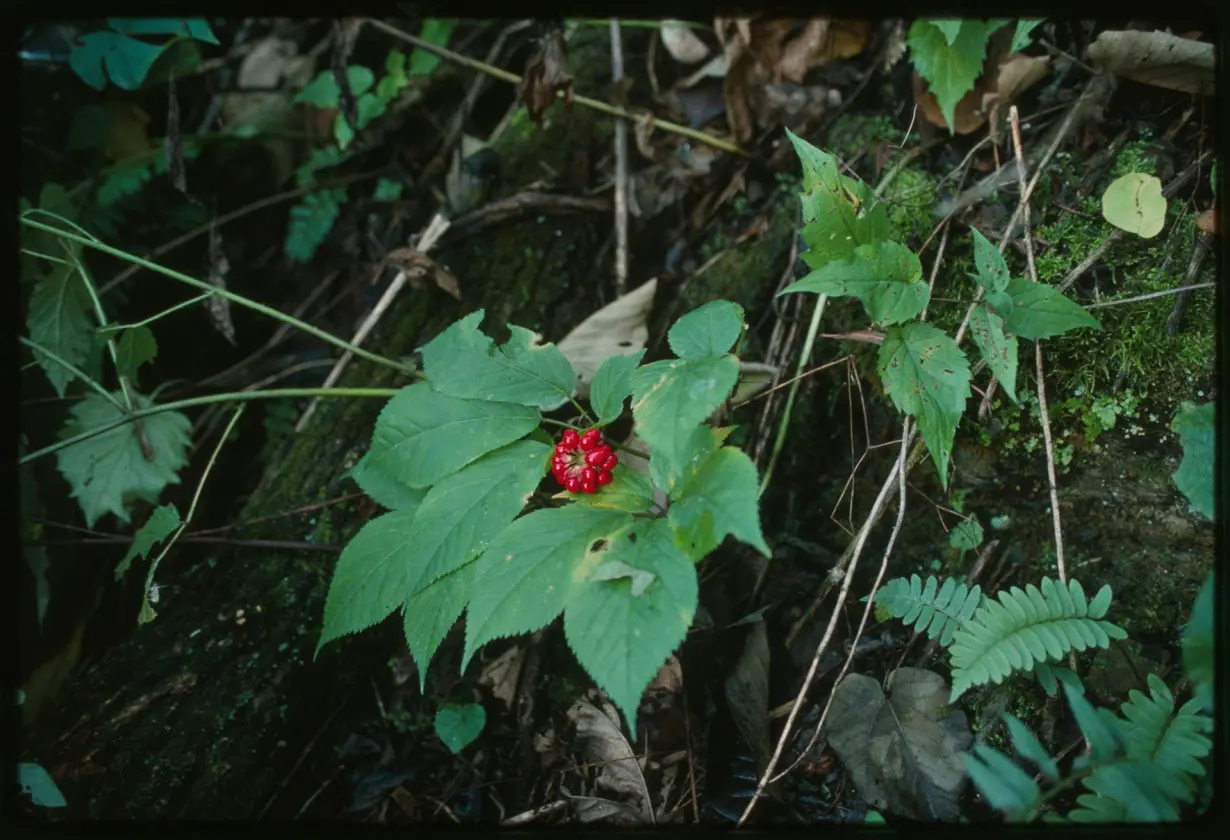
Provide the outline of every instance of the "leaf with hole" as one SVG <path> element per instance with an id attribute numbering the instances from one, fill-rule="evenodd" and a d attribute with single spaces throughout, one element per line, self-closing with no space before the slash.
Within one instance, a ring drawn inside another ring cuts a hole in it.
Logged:
<path id="1" fill-rule="evenodd" d="M 828 261 L 778 294 L 805 292 L 835 296 L 851 296 L 860 299 L 868 316 L 875 324 L 894 324 L 914 319 L 927 304 L 930 294 L 929 286 L 922 281 L 922 268 L 917 256 L 906 246 L 891 240 L 857 247 L 849 258 Z"/>
<path id="2" fill-rule="evenodd" d="M 974 242 L 974 253 L 976 273 L 973 275 L 979 284 L 987 293 L 1002 292 L 1006 287 L 1010 279 L 1010 273 L 1001 253 L 978 229 L 971 227 L 971 232 Z"/>
<path id="3" fill-rule="evenodd" d="M 1106 221 L 1118 228 L 1145 238 L 1152 238 L 1162 231 L 1165 222 L 1167 203 L 1162 191 L 1161 181 L 1154 175 L 1136 172 L 1123 175 L 1109 185 L 1102 197 L 1102 213 Z"/>
<path id="4" fill-rule="evenodd" d="M 1004 327 L 1007 333 L 1026 339 L 1045 339 L 1077 329 L 1087 327 L 1100 330 L 1101 326 L 1091 314 L 1054 287 L 1022 278 L 1013 278 L 1004 290 L 1013 300 L 1013 305 L 1004 316 Z"/>
<path id="5" fill-rule="evenodd" d="M 1016 336 L 1005 334 L 1003 319 L 984 304 L 980 304 L 974 308 L 969 325 L 972 338 L 997 379 L 1014 404 L 1020 404 L 1015 391 L 1018 361 L 1018 344 Z"/>

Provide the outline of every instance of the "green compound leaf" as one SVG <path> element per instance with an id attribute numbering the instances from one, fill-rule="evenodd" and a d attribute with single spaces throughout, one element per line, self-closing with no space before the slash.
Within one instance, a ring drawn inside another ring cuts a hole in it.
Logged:
<path id="1" fill-rule="evenodd" d="M 575 504 L 596 509 L 618 511 L 629 513 L 646 513 L 654 507 L 653 487 L 649 478 L 642 473 L 623 465 L 618 465 L 612 473 L 612 481 L 597 494 L 583 494 L 561 493 L 559 497 L 573 499 Z"/>
<path id="2" fill-rule="evenodd" d="M 669 330 L 668 341 L 673 352 L 681 359 L 700 359 L 725 355 L 732 349 L 746 326 L 743 309 L 739 305 L 723 300 L 716 300 L 703 305 L 681 317 Z"/>
<path id="3" fill-rule="evenodd" d="M 975 228 L 971 227 L 974 244 L 976 274 L 974 276 L 981 287 L 988 293 L 1005 291 L 1010 279 L 1010 273 L 1001 253 L 982 233 Z"/>
<path id="4" fill-rule="evenodd" d="M 422 501 L 427 491 L 421 488 L 412 488 L 405 484 L 396 473 L 382 468 L 379 461 L 374 459 L 370 450 L 360 460 L 348 473 L 366 495 L 384 507 L 391 510 L 414 510 Z"/>
<path id="5" fill-rule="evenodd" d="M 381 470 L 399 476 L 401 482 L 412 488 L 426 488 L 489 452 L 513 442 L 533 431 L 540 421 L 540 414 L 533 408 L 514 404 L 459 399 L 437 392 L 427 383 L 417 383 L 403 389 L 390 400 L 377 419 L 369 456 Z"/>
<path id="6" fill-rule="evenodd" d="M 1013 299 L 1013 305 L 1004 318 L 1004 326 L 1007 332 L 1025 339 L 1045 339 L 1084 327 L 1089 327 L 1100 330 L 1101 326 L 1094 317 L 1055 288 L 1023 278 L 1013 278 L 1004 291 Z"/>
<path id="7" fill-rule="evenodd" d="M 311 193 L 291 208 L 289 225 L 283 248 L 286 256 L 299 263 L 308 263 L 313 257 L 317 249 L 331 231 L 340 213 L 341 206 L 347 199 L 346 189 L 335 188 Z"/>
<path id="8" fill-rule="evenodd" d="M 677 464 L 686 451 L 694 430 L 720 406 L 736 385 L 739 373 L 738 363 L 732 355 L 702 359 L 666 360 L 639 367 L 632 375 L 632 407 L 637 435 L 665 458 Z"/>
<path id="9" fill-rule="evenodd" d="M 323 70 L 294 98 L 294 103 L 308 103 L 323 110 L 338 108 L 340 92 L 332 70 Z M 374 74 L 369 68 L 358 65 L 349 65 L 347 69 L 347 80 L 352 93 L 358 97 L 370 90 L 374 83 Z"/>
<path id="10" fill-rule="evenodd" d="M 766 558 L 772 555 L 762 534 L 759 510 L 759 490 L 756 469 L 749 457 L 741 451 L 732 447 L 723 447 L 709 457 L 685 485 L 669 509 L 669 522 L 674 531 L 674 542 L 695 561 L 699 561 L 717 547 L 728 534 L 758 549 Z"/>
<path id="11" fill-rule="evenodd" d="M 566 507 L 536 510 L 518 519 L 498 536 L 476 562 L 474 584 L 468 611 L 463 670 L 476 650 L 493 639 L 534 631 L 553 621 L 563 610 L 603 557 L 603 550 L 613 534 L 631 521 L 629 514 L 571 505 Z"/>
<path id="12" fill-rule="evenodd" d="M 386 57 L 386 74 L 377 84 L 375 93 L 378 98 L 386 104 L 392 101 L 409 82 L 406 71 L 407 57 L 405 53 L 399 50 L 392 49 Z"/>
<path id="13" fill-rule="evenodd" d="M 157 342 L 151 330 L 145 326 L 136 326 L 123 331 L 117 346 L 117 356 L 116 365 L 118 375 L 126 378 L 133 384 L 137 383 L 137 372 L 140 366 L 154 360 L 157 355 Z"/>
<path id="14" fill-rule="evenodd" d="M 423 22 L 420 32 L 419 38 L 440 47 L 447 47 L 456 22 L 452 19 L 445 19 L 428 18 Z M 438 67 L 441 60 L 439 56 L 424 49 L 416 47 L 411 54 L 409 76 L 429 75 Z"/>
<path id="15" fill-rule="evenodd" d="M 409 538 L 417 510 L 391 512 L 368 521 L 344 548 L 335 567 L 325 605 L 322 629 L 314 656 L 328 642 L 350 633 L 356 633 L 382 621 L 407 599 L 412 584 L 421 578 L 422 567 L 415 564 Z"/>
<path id="16" fill-rule="evenodd" d="M 1176 487 L 1184 494 L 1195 509 L 1209 519 L 1214 519 L 1214 470 L 1215 402 L 1210 402 L 1197 406 L 1186 402 L 1172 422 L 1172 428 L 1179 436 L 1183 451 L 1183 457 L 1179 467 L 1173 475 Z"/>
<path id="17" fill-rule="evenodd" d="M 1031 44 L 1031 32 L 1045 20 L 1043 19 L 1022 19 L 1017 22 L 1014 32 L 1010 48 L 1008 53 L 1014 53 L 1024 49 Z"/>
<path id="18" fill-rule="evenodd" d="M 1160 233 L 1164 226 L 1166 216 L 1167 202 L 1163 195 L 1161 181 L 1155 175 L 1136 172 L 1123 175 L 1109 185 L 1102 197 L 1102 213 L 1107 222 L 1121 229 L 1144 238 L 1151 238 Z"/>
<path id="19" fill-rule="evenodd" d="M 478 703 L 458 704 L 445 703 L 437 712 L 434 727 L 437 735 L 453 754 L 458 754 L 482 733 L 486 720 L 484 707 Z"/>
<path id="20" fill-rule="evenodd" d="M 994 374 L 1014 404 L 1020 405 L 1015 390 L 1018 362 L 1018 342 L 1015 336 L 1006 335 L 1002 318 L 983 305 L 977 305 L 971 317 L 970 324 L 971 336 Z"/>
<path id="21" fill-rule="evenodd" d="M 970 394 L 970 373 L 967 359 L 952 339 L 937 328 L 922 322 L 889 329 L 878 354 L 878 370 L 885 388 L 898 410 L 916 418 L 921 433 L 946 488 L 949 462 L 955 430 Z"/>
<path id="22" fill-rule="evenodd" d="M 1055 762 L 1032 731 L 1022 721 L 1010 714 L 1004 712 L 1003 717 L 1007 726 L 1014 748 L 1018 754 L 1034 763 L 1051 781 L 1059 781 L 1059 772 Z"/>
<path id="23" fill-rule="evenodd" d="M 955 526 L 949 533 L 949 543 L 954 548 L 962 551 L 975 549 L 982 544 L 984 537 L 984 531 L 976 516 L 972 516 L 968 519 L 964 519 Z"/>
<path id="24" fill-rule="evenodd" d="M 649 471 L 653 484 L 675 499 L 690 477 L 696 473 L 712 454 L 718 450 L 733 429 L 699 426 L 694 428 L 686 440 L 682 449 L 669 458 L 662 449 L 651 452 Z"/>
<path id="25" fill-rule="evenodd" d="M 93 333 L 90 315 L 90 301 L 83 282 L 72 265 L 57 264 L 51 272 L 37 283 L 30 297 L 26 322 L 30 339 L 80 369 L 90 355 Z M 54 360 L 36 351 L 35 358 L 42 367 L 58 396 L 63 397 L 68 383 L 76 376 Z"/>
<path id="26" fill-rule="evenodd" d="M 116 581 L 120 581 L 136 558 L 149 559 L 149 555 L 156 545 L 171 535 L 182 524 L 176 506 L 168 504 L 157 507 L 144 524 L 134 535 L 132 544 L 116 568 L 114 575 Z"/>
<path id="27" fill-rule="evenodd" d="M 425 687 L 425 680 L 428 667 L 437 649 L 464 611 L 473 590 L 474 564 L 468 564 L 432 582 L 408 600 L 404 608 L 403 627 L 408 647 L 418 667 L 421 692 Z"/>
<path id="28" fill-rule="evenodd" d="M 510 325 L 511 339 L 497 350 L 490 339 L 477 329 L 485 311 L 480 309 L 454 323 L 421 349 L 425 374 L 435 390 L 453 397 L 505 402 L 551 410 L 563 405 L 573 395 L 576 375 L 566 358 L 554 344 L 536 345 L 537 335 L 523 328 Z"/>
<path id="29" fill-rule="evenodd" d="M 636 713 L 641 696 L 663 663 L 685 638 L 699 600 L 696 566 L 673 545 L 670 524 L 662 519 L 634 522 L 612 535 L 596 569 L 580 584 L 565 609 L 564 625 L 567 642 L 580 663 L 625 715 L 634 741 L 636 737 Z"/>
<path id="30" fill-rule="evenodd" d="M 128 505 L 138 498 L 154 504 L 166 485 L 179 483 L 178 472 L 187 462 L 187 449 L 190 441 L 191 421 L 180 412 L 165 411 L 142 418 L 140 425 L 127 423 L 56 452 L 57 467 L 72 489 L 72 495 L 80 504 L 88 526 L 92 528 L 99 517 L 109 512 L 126 524 L 130 521 Z M 62 429 L 62 437 L 71 437 L 117 421 L 125 417 L 122 411 L 98 394 L 91 392 L 70 410 L 70 418 Z M 153 400 L 129 389 L 135 410 L 153 408 Z M 147 460 L 142 441 L 142 432 L 153 460 Z M 114 397 L 122 404 L 122 394 L 115 392 Z"/>
<path id="31" fill-rule="evenodd" d="M 1213 712 L 1214 661 L 1214 573 L 1210 571 L 1193 604 L 1190 617 L 1183 635 L 1182 652 L 1185 675 L 1195 685 L 1195 698 L 1206 711 Z"/>
<path id="32" fill-rule="evenodd" d="M 107 18 L 107 24 L 116 31 L 128 35 L 180 35 L 214 45 L 220 44 L 206 20 L 199 18 L 180 19 L 174 18 Z"/>
<path id="33" fill-rule="evenodd" d="M 978 744 L 972 752 L 964 756 L 966 769 L 972 782 L 991 807 L 1008 813 L 1013 816 L 1021 814 L 1035 806 L 1041 799 L 1042 791 L 1031 775 L 1015 764 L 1009 757 L 986 745 Z"/>
<path id="34" fill-rule="evenodd" d="M 988 24 L 974 20 L 961 20 L 958 32 L 950 46 L 945 34 L 934 21 L 916 19 L 909 29 L 907 39 L 913 65 L 935 96 L 942 115 L 952 131 L 956 105 L 974 86 L 982 71 L 990 34 Z"/>
<path id="35" fill-rule="evenodd" d="M 871 321 L 882 324 L 893 324 L 911 320 L 921 312 L 928 302 L 930 293 L 928 285 L 922 282 L 922 268 L 918 257 L 906 246 L 892 240 L 859 246 L 849 258 L 829 261 L 785 289 L 780 294 L 804 292 L 834 296 L 851 296 L 859 298 Z"/>
<path id="36" fill-rule="evenodd" d="M 625 402 L 631 394 L 631 376 L 646 351 L 642 350 L 634 354 L 611 356 L 604 361 L 593 378 L 590 389 L 590 398 L 591 406 L 598 415 L 599 425 L 605 425 L 616 419 L 622 414 Z"/>
<path id="37" fill-rule="evenodd" d="M 891 231 L 886 208 L 862 182 L 840 174 L 838 162 L 835 158 L 787 130 L 787 134 L 799 156 L 803 171 L 803 190 L 800 194 L 803 227 L 802 234 L 809 249 L 799 255 L 813 269 L 819 268 L 830 260 L 847 258 L 853 255 L 857 246 L 888 241 Z"/>
<path id="38" fill-rule="evenodd" d="M 99 31 L 80 36 L 80 43 L 73 46 L 69 58 L 69 66 L 86 84 L 100 91 L 105 88 L 107 76 L 119 87 L 130 91 L 140 88 L 151 68 L 166 48 L 174 43 L 175 39 L 163 45 L 148 44 L 113 31 Z"/>

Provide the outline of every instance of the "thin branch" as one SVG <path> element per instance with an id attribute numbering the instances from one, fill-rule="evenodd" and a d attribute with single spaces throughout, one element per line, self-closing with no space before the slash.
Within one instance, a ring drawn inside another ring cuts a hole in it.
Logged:
<path id="1" fill-rule="evenodd" d="M 1127 298 L 1085 305 L 1083 309 L 1090 310 L 1136 303 L 1182 293 L 1215 288 L 1218 284 L 1214 282 L 1203 283 L 1177 287 Z"/>
<path id="2" fill-rule="evenodd" d="M 628 233 L 627 204 L 628 180 L 627 123 L 621 119 L 614 125 L 615 177 L 615 199 L 614 203 L 616 244 L 615 261 L 615 297 L 622 296 L 626 286 L 628 267 Z M 619 19 L 611 19 L 610 32 L 612 79 L 617 91 L 624 76 L 622 41 Z"/>

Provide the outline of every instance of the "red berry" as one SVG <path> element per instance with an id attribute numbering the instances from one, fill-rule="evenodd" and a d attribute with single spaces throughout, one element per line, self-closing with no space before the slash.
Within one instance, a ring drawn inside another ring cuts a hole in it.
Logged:
<path id="1" fill-rule="evenodd" d="M 594 494 L 597 490 L 597 485 L 596 481 L 588 481 L 582 483 L 582 488 L 584 493 L 589 494 Z"/>
<path id="2" fill-rule="evenodd" d="M 561 443 L 555 446 L 555 456 L 563 456 L 573 451 L 573 447 L 571 447 L 565 443 Z"/>
<path id="3" fill-rule="evenodd" d="M 575 493 L 580 492 L 582 484 L 580 479 L 577 477 L 569 477 L 565 484 L 567 491 Z"/>
<path id="4" fill-rule="evenodd" d="M 561 443 L 566 446 L 572 448 L 576 447 L 579 443 L 580 437 L 576 431 L 572 429 L 567 429 L 563 435 Z"/>
<path id="5" fill-rule="evenodd" d="M 587 452 L 598 446 L 601 441 L 601 432 L 597 429 L 589 429 L 581 436 L 580 443 L 580 448 Z"/>
<path id="6" fill-rule="evenodd" d="M 611 482 L 613 477 L 611 472 L 607 471 L 598 472 L 597 481 L 597 486 L 605 486 Z"/>
<path id="7" fill-rule="evenodd" d="M 586 467 L 581 470 L 581 479 L 583 483 L 595 481 L 597 477 L 597 472 L 594 468 Z"/>
<path id="8" fill-rule="evenodd" d="M 619 463 L 617 455 L 612 454 L 602 463 L 601 468 L 605 471 L 613 470 Z"/>
<path id="9" fill-rule="evenodd" d="M 610 446 L 602 445 L 586 453 L 584 459 L 586 464 L 590 466 L 599 467 L 611 454 Z"/>

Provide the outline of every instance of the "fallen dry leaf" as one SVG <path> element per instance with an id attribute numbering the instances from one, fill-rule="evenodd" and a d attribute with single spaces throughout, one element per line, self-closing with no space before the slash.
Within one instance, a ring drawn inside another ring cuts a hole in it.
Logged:
<path id="1" fill-rule="evenodd" d="M 663 21 L 659 31 L 662 42 L 667 51 L 676 61 L 686 64 L 695 64 L 705 59 L 709 55 L 710 49 L 695 33 L 691 28 L 673 21 Z"/>
<path id="2" fill-rule="evenodd" d="M 387 256 L 388 261 L 406 273 L 408 281 L 413 288 L 419 289 L 423 288 L 423 278 L 430 275 L 437 286 L 451 296 L 458 300 L 462 299 L 458 281 L 452 274 L 440 266 L 426 254 L 415 248 L 406 247 L 392 250 Z"/>
<path id="3" fill-rule="evenodd" d="M 993 104 L 1004 105 L 1010 103 L 1035 84 L 1045 78 L 1050 68 L 1050 56 L 1028 56 L 1021 54 L 1014 54 L 999 65 L 996 89 L 991 100 L 984 99 L 983 108 L 987 111 Z"/>
<path id="4" fill-rule="evenodd" d="M 114 162 L 119 162 L 147 154 L 152 147 L 148 134 L 148 125 L 150 118 L 147 112 L 134 102 L 107 102 L 105 109 L 107 116 L 107 143 L 104 151 L 108 159 Z"/>
<path id="5" fill-rule="evenodd" d="M 579 399 L 588 399 L 590 384 L 600 365 L 613 355 L 629 355 L 645 348 L 648 337 L 648 317 L 653 304 L 657 284 L 655 278 L 645 283 L 592 314 L 556 344 L 577 373 L 577 394 Z"/>
<path id="6" fill-rule="evenodd" d="M 1214 90 L 1214 47 L 1212 43 L 1196 41 L 1159 31 L 1108 31 L 1100 34 L 1098 38 L 1087 50 L 1088 58 L 1098 66 L 1125 78 L 1163 88 L 1196 94 L 1212 94 Z"/>
<path id="7" fill-rule="evenodd" d="M 524 74 L 520 97 L 532 121 L 537 124 L 541 122 L 542 115 L 555 100 L 559 91 L 564 90 L 566 106 L 570 107 L 573 93 L 573 75 L 567 71 L 566 46 L 562 30 L 556 28 L 543 39 L 541 49 L 528 63 Z"/>
<path id="8" fill-rule="evenodd" d="M 231 315 L 230 300 L 220 295 L 211 294 L 206 301 L 212 324 L 233 347 L 236 343 L 235 330 Z M 222 250 L 220 234 L 216 226 L 210 232 L 209 254 L 210 258 L 210 269 L 206 279 L 211 285 L 220 290 L 226 291 L 225 277 L 229 270 L 229 264 Z"/>
<path id="9" fill-rule="evenodd" d="M 225 94 L 222 101 L 221 114 L 224 125 L 233 130 L 245 126 L 263 127 L 278 122 L 291 110 L 292 93 L 277 90 L 285 82 L 289 91 L 297 90 L 311 81 L 315 71 L 315 60 L 310 56 L 299 56 L 297 43 L 271 36 L 256 43 L 241 62 L 235 80 L 235 92 Z M 331 118 L 328 127 L 332 128 Z"/>
<path id="10" fill-rule="evenodd" d="M 578 806 L 578 816 L 584 812 L 590 821 L 605 820 L 635 815 L 640 823 L 653 823 L 653 813 L 649 790 L 639 761 L 622 731 L 619 714 L 611 704 L 595 692 L 590 692 L 594 702 L 583 698 L 576 701 L 566 714 L 575 725 L 578 737 L 582 743 L 582 763 L 597 766 L 595 792 L 604 794 L 604 798 L 588 797 L 571 797 Z M 590 801 L 576 803 L 577 799 Z"/>
<path id="11" fill-rule="evenodd" d="M 493 696 L 502 701 L 507 709 L 512 709 L 525 652 L 521 645 L 515 645 L 484 667 L 478 679 L 479 685 L 489 688 Z"/>

